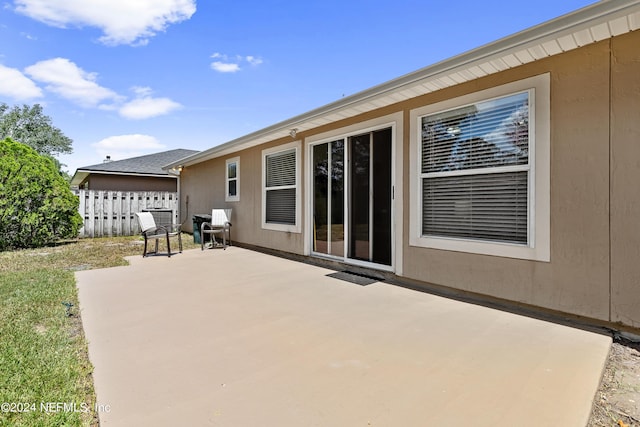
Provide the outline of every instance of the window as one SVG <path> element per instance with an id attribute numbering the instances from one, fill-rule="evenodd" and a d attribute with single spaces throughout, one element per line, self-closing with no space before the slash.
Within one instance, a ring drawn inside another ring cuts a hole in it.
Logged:
<path id="1" fill-rule="evenodd" d="M 418 161 L 414 167 L 411 245 L 529 259 L 548 260 L 549 150 L 548 75 L 514 83 L 420 109 L 412 113 L 417 128 L 412 142 Z"/>
<path id="2" fill-rule="evenodd" d="M 530 94 L 528 91 L 421 117 L 422 136 L 421 140 L 422 218 L 422 235 L 431 236 L 463 238 L 521 244 L 528 244 L 528 176 L 530 168 L 529 157 L 529 102 Z"/>
<path id="3" fill-rule="evenodd" d="M 236 202 L 240 200 L 240 161 L 239 157 L 234 157 L 226 161 L 226 168 L 225 191 L 225 201 L 230 202 Z"/>
<path id="4" fill-rule="evenodd" d="M 300 214 L 299 177 L 300 173 L 299 162 L 300 143 L 293 143 L 263 151 L 263 228 L 282 231 L 300 232 Z"/>

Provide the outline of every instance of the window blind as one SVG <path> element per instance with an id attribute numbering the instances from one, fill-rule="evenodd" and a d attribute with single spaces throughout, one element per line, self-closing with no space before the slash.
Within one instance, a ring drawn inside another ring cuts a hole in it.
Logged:
<path id="1" fill-rule="evenodd" d="M 529 92 L 520 93 L 422 117 L 421 173 L 422 189 L 422 234 L 426 236 L 461 238 L 523 244 L 528 244 L 529 156 Z"/>
<path id="2" fill-rule="evenodd" d="M 277 223 L 282 224 L 295 225 L 296 215 L 296 188 L 290 188 L 288 189 L 277 189 L 267 190 L 266 197 L 266 222 L 271 223 Z"/>
<path id="3" fill-rule="evenodd" d="M 428 116 L 422 119 L 423 139 L 422 160 L 422 173 L 429 173 L 503 166 L 528 164 L 529 123 L 528 100 L 528 92 L 507 97 Z"/>
<path id="4" fill-rule="evenodd" d="M 272 187 L 292 185 L 296 185 L 296 154 L 295 150 L 269 155 L 266 158 L 266 187 Z"/>
<path id="5" fill-rule="evenodd" d="M 423 179 L 423 220 L 422 229 L 423 235 L 430 235 L 457 238 L 464 238 L 526 244 L 528 235 L 528 190 L 527 185 L 528 175 L 527 171 L 516 172 Z"/>

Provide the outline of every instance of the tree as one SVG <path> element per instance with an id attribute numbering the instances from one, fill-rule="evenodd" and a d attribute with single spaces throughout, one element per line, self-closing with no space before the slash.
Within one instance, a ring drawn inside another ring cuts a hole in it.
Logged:
<path id="1" fill-rule="evenodd" d="M 76 237 L 83 221 L 78 212 L 79 200 L 71 191 L 67 182 L 58 172 L 55 162 L 49 157 L 38 153 L 27 145 L 6 138 L 0 141 L 0 251 L 17 248 L 38 247 L 53 243 L 60 239 Z"/>
<path id="2" fill-rule="evenodd" d="M 60 154 L 68 154 L 72 153 L 72 140 L 63 134 L 61 130 L 52 125 L 51 118 L 43 114 L 43 109 L 38 103 L 32 106 L 24 105 L 21 107 L 15 106 L 10 109 L 8 105 L 4 103 L 0 103 L 0 139 L 10 138 L 16 141 L 18 141 L 31 147 L 39 153 L 44 155 L 53 156 Z"/>

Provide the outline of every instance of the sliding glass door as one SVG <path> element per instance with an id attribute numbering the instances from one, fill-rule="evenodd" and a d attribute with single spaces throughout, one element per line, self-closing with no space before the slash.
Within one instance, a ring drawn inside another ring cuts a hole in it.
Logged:
<path id="1" fill-rule="evenodd" d="M 312 146 L 313 197 L 312 207 L 313 217 L 313 252 L 319 255 L 390 266 L 391 262 L 392 192 L 391 127 L 318 144 Z"/>

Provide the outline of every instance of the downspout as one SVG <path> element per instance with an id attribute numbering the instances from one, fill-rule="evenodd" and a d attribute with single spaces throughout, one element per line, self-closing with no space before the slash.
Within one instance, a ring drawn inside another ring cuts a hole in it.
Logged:
<path id="1" fill-rule="evenodd" d="M 182 166 L 178 166 L 180 167 L 168 169 L 168 173 L 175 176 L 177 181 L 177 218 L 181 228 L 186 220 L 182 220 L 181 207 L 181 172 L 183 168 Z"/>
<path id="2" fill-rule="evenodd" d="M 612 322 L 612 314 L 613 308 L 612 293 L 613 291 L 612 280 L 612 198 L 613 175 L 612 174 L 613 148 L 612 128 L 613 114 L 612 96 L 613 86 L 613 61 L 616 59 L 613 51 L 613 39 L 609 38 L 609 88 L 608 97 L 609 117 L 608 130 L 609 158 L 609 180 L 608 214 L 609 219 L 608 224 L 609 249 L 608 247 L 609 287 L 609 313 L 608 318 L 609 322 Z"/>

